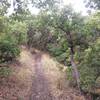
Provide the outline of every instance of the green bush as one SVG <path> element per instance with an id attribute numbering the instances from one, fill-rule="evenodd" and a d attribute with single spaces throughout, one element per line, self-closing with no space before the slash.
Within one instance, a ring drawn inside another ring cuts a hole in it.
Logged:
<path id="1" fill-rule="evenodd" d="M 62 45 L 63 44 L 59 45 L 61 44 L 55 45 L 57 44 L 52 44 L 52 43 L 48 45 L 48 51 L 55 57 L 57 61 L 63 63 L 65 65 L 69 65 L 70 64 L 69 57 L 70 53 L 69 55 L 69 50 L 67 46 L 66 42 Z M 66 46 L 66 47 L 65 48 L 65 46 Z"/>
<path id="2" fill-rule="evenodd" d="M 7 62 L 14 60 L 20 53 L 19 47 L 14 43 L 10 42 L 12 41 L 3 40 L 1 41 L 0 42 L 0 63 Z"/>
<path id="3" fill-rule="evenodd" d="M 6 77 L 10 75 L 11 71 L 12 70 L 8 67 L 0 67 L 0 77 Z"/>
<path id="4" fill-rule="evenodd" d="M 98 82 L 99 79 L 97 78 L 100 78 L 100 38 L 98 39 L 94 42 L 94 43 L 90 45 L 90 47 L 80 54 L 79 60 L 80 59 L 82 59 L 80 63 L 78 64 L 78 68 L 80 75 L 80 83 L 82 90 L 90 92 L 92 92 L 91 90 L 97 87 L 97 85 L 100 86 L 100 82 Z M 69 80 L 72 81 L 72 71 L 70 67 L 67 69 L 67 74 L 69 75 L 67 75 Z"/>
<path id="5" fill-rule="evenodd" d="M 16 41 L 19 45 L 24 44 L 27 42 L 27 26 L 25 22 L 12 21 L 14 22 L 10 23 L 9 22 L 8 31 L 8 32 L 11 34 L 9 35 L 14 37 Z"/>

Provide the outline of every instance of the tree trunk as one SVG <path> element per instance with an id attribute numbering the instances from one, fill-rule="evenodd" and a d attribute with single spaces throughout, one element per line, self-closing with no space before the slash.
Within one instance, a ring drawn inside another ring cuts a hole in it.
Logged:
<path id="1" fill-rule="evenodd" d="M 78 69 L 76 64 L 74 60 L 74 46 L 72 36 L 70 32 L 66 32 L 67 40 L 69 45 L 70 51 L 70 60 L 72 68 L 73 78 L 73 80 L 74 78 L 77 84 L 77 86 L 80 92 L 80 78 Z"/>
<path id="2" fill-rule="evenodd" d="M 80 86 L 80 78 L 78 69 L 76 64 L 74 60 L 74 46 L 75 48 L 73 41 L 72 36 L 70 31 L 66 31 L 63 27 L 59 26 L 57 27 L 62 30 L 62 31 L 66 33 L 65 36 L 66 34 L 67 41 L 69 45 L 70 51 L 70 60 L 72 68 L 73 72 L 72 70 L 73 76 L 73 80 L 74 78 L 77 84 L 77 86 L 80 92 L 81 92 L 80 89 L 81 91 Z"/>
<path id="3" fill-rule="evenodd" d="M 75 80 L 77 84 L 78 89 L 80 90 L 80 80 L 79 73 L 77 67 L 77 66 L 74 60 L 74 56 L 70 47 L 70 59 L 72 67 L 72 72 L 73 70 L 72 74 L 73 72 L 73 77 Z"/>

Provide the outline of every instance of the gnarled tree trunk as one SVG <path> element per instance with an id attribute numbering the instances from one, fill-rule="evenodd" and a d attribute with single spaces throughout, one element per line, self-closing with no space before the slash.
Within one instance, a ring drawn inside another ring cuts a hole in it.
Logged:
<path id="1" fill-rule="evenodd" d="M 66 32 L 67 40 L 69 45 L 70 51 L 70 60 L 72 68 L 73 77 L 75 80 L 77 84 L 78 89 L 80 90 L 80 78 L 78 69 L 76 64 L 74 60 L 74 46 L 72 36 L 70 32 Z"/>

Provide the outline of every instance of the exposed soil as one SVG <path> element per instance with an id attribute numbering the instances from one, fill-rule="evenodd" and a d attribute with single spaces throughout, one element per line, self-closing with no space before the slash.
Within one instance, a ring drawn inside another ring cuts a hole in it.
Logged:
<path id="1" fill-rule="evenodd" d="M 84 97 L 79 94 L 78 91 L 68 86 L 68 82 L 66 78 L 66 74 L 62 71 L 59 70 L 59 67 L 62 66 L 62 65 L 57 62 L 52 58 L 48 55 L 36 50 L 31 54 L 28 49 L 24 48 L 22 48 L 22 50 L 20 58 L 18 59 L 19 61 L 19 63 L 15 63 L 10 65 L 12 72 L 12 74 L 8 77 L 4 78 L 0 78 L 0 100 L 85 100 Z"/>

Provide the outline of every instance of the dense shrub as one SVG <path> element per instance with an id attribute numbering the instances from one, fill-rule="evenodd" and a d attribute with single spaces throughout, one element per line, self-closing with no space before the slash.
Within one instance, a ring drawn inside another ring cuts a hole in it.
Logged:
<path id="1" fill-rule="evenodd" d="M 11 34 L 9 35 L 14 37 L 16 41 L 19 45 L 24 44 L 27 42 L 27 27 L 26 23 L 23 22 L 14 21 L 10 22 L 8 28 L 8 32 Z"/>
<path id="2" fill-rule="evenodd" d="M 95 41 L 95 42 L 90 45 L 90 47 L 83 52 L 82 53 L 79 59 L 83 60 L 78 64 L 78 68 L 80 72 L 80 82 L 82 90 L 87 91 L 93 92 L 91 90 L 97 87 L 96 85 L 98 84 L 99 87 L 100 83 L 100 82 L 98 82 L 100 75 L 100 38 Z M 72 78 L 71 73 L 72 72 L 70 68 L 70 66 L 67 70 L 68 77 L 71 81 Z"/>
<path id="3" fill-rule="evenodd" d="M 86 89 L 90 89 L 96 86 L 94 85 L 97 83 L 95 83 L 97 79 L 100 75 L 100 38 L 98 39 L 97 40 L 97 41 L 90 46 L 84 53 L 83 61 L 82 62 L 79 67 L 81 80 L 81 84 L 82 88 Z"/>
<path id="4" fill-rule="evenodd" d="M 70 66 L 70 59 L 69 61 L 70 56 L 68 55 L 70 55 L 68 45 L 66 39 L 67 38 L 65 38 L 61 36 L 62 37 L 58 36 L 59 37 L 55 36 L 54 35 L 54 40 L 52 40 L 50 44 L 49 42 L 47 47 L 48 49 L 48 50 L 51 54 L 52 56 L 56 57 L 57 61 L 63 63 L 63 64 L 68 66 L 69 64 Z M 52 42 L 52 41 L 53 41 L 54 42 Z"/>
<path id="5" fill-rule="evenodd" d="M 13 60 L 19 55 L 20 51 L 17 45 L 16 44 L 6 40 L 2 40 L 4 41 L 0 41 L 0 63 L 12 61 Z"/>

